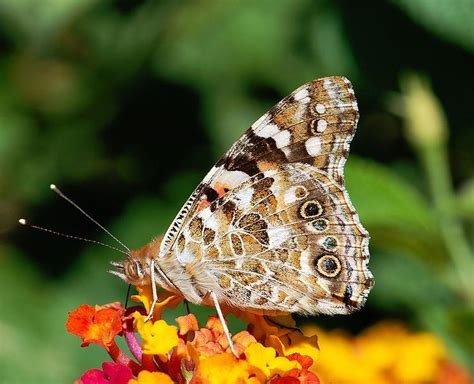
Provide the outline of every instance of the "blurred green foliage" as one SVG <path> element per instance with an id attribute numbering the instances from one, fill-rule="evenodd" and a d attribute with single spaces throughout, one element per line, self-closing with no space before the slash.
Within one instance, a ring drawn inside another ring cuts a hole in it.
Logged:
<path id="1" fill-rule="evenodd" d="M 459 361 L 469 364 L 474 346 L 472 243 L 474 238 L 474 135 L 471 103 L 474 97 L 472 4 L 469 0 L 351 2 L 347 1 L 175 1 L 17 0 L 0 2 L 0 277 L 5 291 L 0 297 L 0 383 L 31 383 L 72 382 L 84 369 L 98 366 L 106 354 L 93 346 L 85 350 L 64 329 L 67 312 L 82 303 L 105 303 L 125 298 L 126 286 L 107 272 L 109 260 L 121 258 L 112 251 L 17 228 L 17 219 L 23 216 L 38 224 L 110 243 L 93 225 L 49 191 L 48 184 L 54 182 L 131 247 L 139 247 L 154 236 L 165 231 L 176 212 L 212 164 L 247 127 L 278 100 L 306 81 L 327 75 L 346 75 L 354 84 L 362 115 L 346 169 L 347 187 L 364 224 L 371 232 L 371 267 L 377 280 L 364 311 L 349 317 L 299 319 L 355 331 L 384 318 L 400 318 L 415 327 L 436 332 L 444 338 Z M 420 72 L 433 83 L 423 88 L 428 97 L 438 96 L 446 114 L 446 140 L 428 148 L 406 139 L 407 113 L 403 102 L 410 99 L 410 86 L 402 79 L 406 70 Z"/>

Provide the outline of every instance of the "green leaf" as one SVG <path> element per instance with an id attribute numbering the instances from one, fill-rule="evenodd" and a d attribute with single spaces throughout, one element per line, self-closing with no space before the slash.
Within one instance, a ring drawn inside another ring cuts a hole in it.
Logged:
<path id="1" fill-rule="evenodd" d="M 371 235 L 372 244 L 383 249 L 395 249 L 412 253 L 431 261 L 440 261 L 446 258 L 444 246 L 440 239 L 439 232 L 427 202 L 419 192 L 411 185 L 394 173 L 388 168 L 370 161 L 362 159 L 352 155 L 349 159 L 345 172 L 347 188 L 352 201 L 360 216 L 363 225 L 367 227 Z"/>

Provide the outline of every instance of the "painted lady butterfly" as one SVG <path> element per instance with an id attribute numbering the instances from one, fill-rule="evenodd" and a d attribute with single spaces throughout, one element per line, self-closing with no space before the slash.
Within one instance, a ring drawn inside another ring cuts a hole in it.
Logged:
<path id="1" fill-rule="evenodd" d="M 154 240 L 137 251 L 131 251 L 124 263 L 113 263 L 118 269 L 112 272 L 130 284 L 158 286 L 178 294 L 195 304 L 215 305 L 220 315 L 220 303 L 256 313 L 271 315 L 286 313 L 315 314 L 346 314 L 358 309 L 363 305 L 373 284 L 373 277 L 367 266 L 369 260 L 368 233 L 361 224 L 344 187 L 343 170 L 358 120 L 358 108 L 351 83 L 345 77 L 326 77 L 304 85 L 285 98 L 254 123 L 209 172 L 184 205 L 163 238 Z"/>

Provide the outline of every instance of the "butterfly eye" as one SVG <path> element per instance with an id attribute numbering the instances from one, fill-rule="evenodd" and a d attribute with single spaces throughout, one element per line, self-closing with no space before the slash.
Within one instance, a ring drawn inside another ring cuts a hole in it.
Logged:
<path id="1" fill-rule="evenodd" d="M 341 266 L 340 262 L 338 258 L 332 255 L 324 255 L 318 259 L 316 264 L 318 272 L 327 277 L 332 278 L 336 277 L 341 271 Z"/>
<path id="2" fill-rule="evenodd" d="M 318 201 L 314 200 L 313 200 L 305 202 L 301 207 L 300 210 L 300 215 L 304 218 L 312 218 L 318 216 L 322 213 L 322 207 L 321 205 Z"/>
<path id="3" fill-rule="evenodd" d="M 143 277 L 143 273 L 142 268 L 139 262 L 135 260 L 129 260 L 125 265 L 125 270 L 128 276 L 132 279 L 139 279 Z"/>

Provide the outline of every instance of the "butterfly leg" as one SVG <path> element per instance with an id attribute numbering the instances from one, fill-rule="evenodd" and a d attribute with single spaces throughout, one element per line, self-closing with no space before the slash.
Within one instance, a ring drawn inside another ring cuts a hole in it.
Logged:
<path id="1" fill-rule="evenodd" d="M 185 299 L 186 300 L 183 300 L 185 307 L 186 310 L 188 315 L 191 313 L 190 310 L 189 302 Z"/>
<path id="2" fill-rule="evenodd" d="M 150 265 L 150 273 L 152 289 L 153 301 L 149 311 L 149 313 L 145 320 L 145 322 L 149 321 L 152 318 L 155 306 L 158 301 L 157 291 L 156 286 L 154 270 L 154 261 L 152 258 Z"/>
<path id="3" fill-rule="evenodd" d="M 222 325 L 223 327 L 224 332 L 229 343 L 229 346 L 233 355 L 237 358 L 238 358 L 238 356 L 234 348 L 230 333 L 228 328 L 224 317 L 219 304 L 217 297 L 215 293 L 211 291 L 210 294 Z"/>

